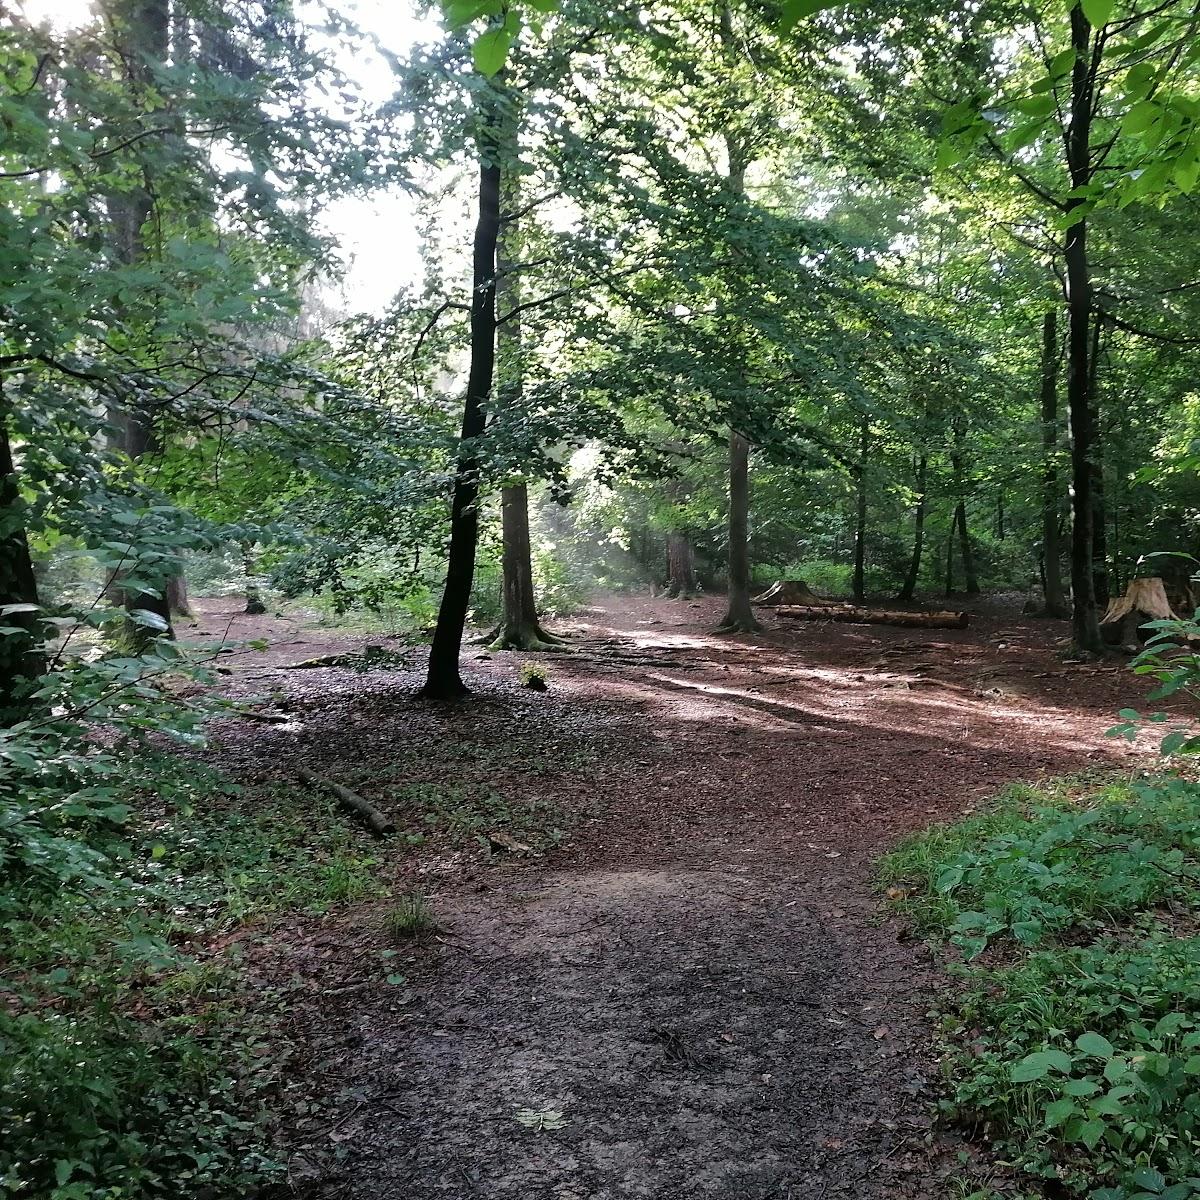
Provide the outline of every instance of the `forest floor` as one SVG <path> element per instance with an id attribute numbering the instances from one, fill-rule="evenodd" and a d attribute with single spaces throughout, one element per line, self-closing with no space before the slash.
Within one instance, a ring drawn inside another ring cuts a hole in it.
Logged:
<path id="1" fill-rule="evenodd" d="M 300 617 L 241 618 L 227 601 L 202 601 L 201 636 L 270 637 L 270 650 L 229 655 L 228 692 L 244 699 L 255 693 L 288 723 L 221 722 L 211 756 L 246 784 L 293 782 L 298 765 L 358 790 L 396 818 L 403 832 L 371 853 L 392 896 L 419 887 L 437 918 L 438 931 L 408 943 L 387 933 L 394 899 L 365 899 L 246 938 L 246 953 L 264 994 L 277 994 L 276 1035 L 294 1047 L 280 1097 L 291 1184 L 308 1197 L 383 1200 L 490 1197 L 500 1200 L 817 1200 L 951 1196 L 971 1147 L 932 1127 L 937 1075 L 926 1014 L 937 982 L 930 951 L 885 913 L 871 876 L 874 856 L 930 821 L 955 818 L 1012 781 L 1142 765 L 1141 752 L 1104 735 L 1120 706 L 1136 705 L 1146 689 L 1119 664 L 1063 665 L 1054 652 L 1061 624 L 984 614 L 963 632 L 766 620 L 758 637 L 712 636 L 720 604 L 607 594 L 556 629 L 571 634 L 576 653 L 537 656 L 549 675 L 544 694 L 519 685 L 520 656 L 468 649 L 463 657 L 474 700 L 455 707 L 413 702 L 423 651 L 400 642 L 311 629 Z M 389 648 L 385 667 L 287 669 L 302 658 L 358 648 L 366 641 Z M 537 1130 L 517 1119 L 519 1112 L 561 1113 L 561 1126 Z M 486 848 L 496 829 L 533 848 L 529 853 Z M 314 803 L 297 785 L 297 808 Z"/>

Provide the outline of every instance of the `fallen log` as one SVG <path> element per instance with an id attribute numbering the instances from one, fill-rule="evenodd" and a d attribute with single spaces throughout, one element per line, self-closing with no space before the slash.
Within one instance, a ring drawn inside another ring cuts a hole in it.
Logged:
<path id="1" fill-rule="evenodd" d="M 969 614 L 965 611 L 936 611 L 932 612 L 879 610 L 850 605 L 830 605 L 817 606 L 782 606 L 776 609 L 779 616 L 801 620 L 823 620 L 839 622 L 881 624 L 909 627 L 963 629 L 968 628 Z"/>
<path id="2" fill-rule="evenodd" d="M 799 606 L 818 606 L 832 603 L 813 593 L 804 580 L 777 580 L 768 589 L 751 600 L 752 604 L 762 606 L 794 605 Z"/>
<path id="3" fill-rule="evenodd" d="M 346 809 L 356 816 L 378 837 L 395 832 L 396 825 L 371 803 L 355 793 L 304 768 L 297 768 L 297 774 L 301 780 L 329 793 Z"/>

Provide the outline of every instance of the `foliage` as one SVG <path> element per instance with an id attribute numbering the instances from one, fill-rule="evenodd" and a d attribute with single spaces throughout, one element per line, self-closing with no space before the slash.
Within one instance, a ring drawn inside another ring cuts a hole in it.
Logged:
<path id="1" fill-rule="evenodd" d="M 937 829 L 918 836 L 886 858 L 883 869 L 886 878 L 916 890 L 904 903 L 921 928 L 952 939 L 970 957 L 977 955 L 993 940 L 1003 938 L 1031 947 L 1072 930 L 1092 930 L 1170 901 L 1194 902 L 1200 882 L 1200 785 L 1170 777 L 1152 782 L 1114 785 L 1090 791 L 1063 790 L 1046 805 L 1044 795 L 1021 788 L 1011 789 L 992 810 L 946 830 Z"/>
<path id="2" fill-rule="evenodd" d="M 1065 781 L 1046 790 L 1015 786 L 977 816 L 918 835 L 881 861 L 881 875 L 896 903 L 920 928 L 974 956 L 991 944 L 990 965 L 968 963 L 955 969 L 965 982 L 948 1000 L 942 1028 L 952 1100 L 946 1111 L 964 1121 L 985 1124 L 1021 1169 L 1095 1200 L 1140 1200 L 1159 1195 L 1185 1200 L 1200 1190 L 1200 1107 L 1195 1081 L 1200 1068 L 1200 943 L 1190 935 L 1200 894 L 1200 785 L 1167 776 L 1139 782 L 1089 786 L 1086 781 Z"/>

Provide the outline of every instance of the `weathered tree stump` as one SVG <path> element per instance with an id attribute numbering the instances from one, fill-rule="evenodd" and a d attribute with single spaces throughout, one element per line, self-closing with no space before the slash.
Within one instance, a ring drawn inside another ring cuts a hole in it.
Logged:
<path id="1" fill-rule="evenodd" d="M 804 606 L 819 606 L 831 603 L 812 592 L 804 580 L 777 580 L 765 591 L 752 599 L 751 604 L 762 606 L 799 605 Z"/>
<path id="2" fill-rule="evenodd" d="M 1140 627 L 1148 621 L 1179 619 L 1169 602 L 1163 578 L 1159 577 L 1144 577 L 1131 580 L 1124 594 L 1110 602 L 1100 622 L 1101 635 L 1108 644 L 1136 647 L 1148 636 L 1149 631 L 1143 631 Z"/>

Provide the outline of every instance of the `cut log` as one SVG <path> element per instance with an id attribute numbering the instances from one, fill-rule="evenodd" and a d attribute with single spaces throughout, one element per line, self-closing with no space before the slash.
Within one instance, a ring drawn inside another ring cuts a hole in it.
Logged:
<path id="1" fill-rule="evenodd" d="M 819 606 L 790 606 L 777 608 L 778 615 L 786 618 L 804 620 L 822 620 L 853 623 L 883 624 L 910 627 L 964 629 L 968 627 L 969 615 L 966 611 L 955 611 L 913 612 L 871 609 L 859 606 L 826 604 Z"/>
<path id="2" fill-rule="evenodd" d="M 751 604 L 765 606 L 794 605 L 805 606 L 818 606 L 831 603 L 812 592 L 804 580 L 777 580 L 765 591 L 752 599 Z"/>
<path id="3" fill-rule="evenodd" d="M 304 768 L 297 768 L 297 774 L 301 780 L 330 794 L 346 809 L 354 815 L 378 837 L 395 832 L 396 825 L 371 803 L 355 793 Z"/>
<path id="4" fill-rule="evenodd" d="M 1108 644 L 1136 646 L 1150 633 L 1139 628 L 1147 621 L 1178 619 L 1168 599 L 1164 581 L 1161 577 L 1144 577 L 1131 580 L 1124 594 L 1110 602 L 1100 622 L 1101 634 Z"/>

